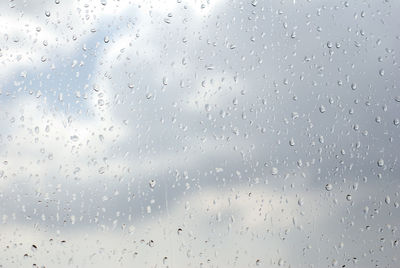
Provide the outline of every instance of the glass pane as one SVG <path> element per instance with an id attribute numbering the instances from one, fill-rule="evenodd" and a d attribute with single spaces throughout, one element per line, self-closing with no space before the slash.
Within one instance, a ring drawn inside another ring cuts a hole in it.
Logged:
<path id="1" fill-rule="evenodd" d="M 399 230 L 400 71 L 398 62 L 400 45 L 400 2 L 392 0 L 374 1 L 248 0 L 156 0 L 152 1 L 66 0 L 0 1 L 0 223 L 0 267 L 331 267 L 399 267 Z"/>

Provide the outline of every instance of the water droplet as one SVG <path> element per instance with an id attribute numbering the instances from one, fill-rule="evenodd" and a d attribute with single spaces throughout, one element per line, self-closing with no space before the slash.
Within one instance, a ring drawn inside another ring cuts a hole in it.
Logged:
<path id="1" fill-rule="evenodd" d="M 256 1 L 258 0 L 252 0 L 251 5 L 255 7 L 256 7 L 258 2 Z"/>
<path id="2" fill-rule="evenodd" d="M 60 2 L 60 0 L 55 0 L 55 4 L 59 4 Z"/>
<path id="3" fill-rule="evenodd" d="M 346 197 L 347 202 L 348 201 L 351 201 L 352 199 L 352 197 L 349 193 Z"/>
<path id="4" fill-rule="evenodd" d="M 181 229 L 183 228 L 178 228 L 177 233 L 179 236 L 181 234 L 183 230 Z"/>
<path id="5" fill-rule="evenodd" d="M 274 167 L 271 169 L 271 174 L 273 175 L 277 175 L 278 173 L 278 168 Z"/>
<path id="6" fill-rule="evenodd" d="M 77 142 L 79 139 L 80 138 L 76 135 L 71 136 L 70 138 L 73 142 Z"/>
<path id="7" fill-rule="evenodd" d="M 377 162 L 377 164 L 379 167 L 383 167 L 384 165 L 384 160 L 383 159 L 379 159 Z"/>
<path id="8" fill-rule="evenodd" d="M 292 137 L 289 141 L 289 145 L 292 146 L 296 145 L 295 144 L 295 142 L 293 138 Z"/>
<path id="9" fill-rule="evenodd" d="M 262 263 L 261 262 L 258 258 L 256 261 L 256 265 L 258 266 Z"/>
<path id="10" fill-rule="evenodd" d="M 162 80 L 163 85 L 167 85 L 168 84 L 168 80 L 167 77 L 164 76 Z"/>
<path id="11" fill-rule="evenodd" d="M 333 46 L 333 44 L 330 40 L 329 42 L 328 40 L 327 45 L 328 48 L 332 48 Z"/>
<path id="12" fill-rule="evenodd" d="M 156 181 L 153 179 L 152 178 L 149 182 L 149 186 L 152 188 L 154 188 L 156 184 Z"/>
<path id="13" fill-rule="evenodd" d="M 104 43 L 109 43 L 109 38 L 110 37 L 106 36 L 104 38 Z"/>
<path id="14" fill-rule="evenodd" d="M 389 205 L 391 201 L 390 196 L 386 196 L 385 199 L 385 203 Z"/>
<path id="15" fill-rule="evenodd" d="M 48 17 L 50 17 L 50 15 L 51 15 L 49 11 L 45 11 L 45 15 Z"/>
<path id="16" fill-rule="evenodd" d="M 146 95 L 146 99 L 151 99 L 152 98 L 152 94 L 151 93 L 147 93 Z"/>
<path id="17" fill-rule="evenodd" d="M 37 250 L 37 246 L 33 244 L 31 247 L 31 250 L 35 252 Z"/>
<path id="18" fill-rule="evenodd" d="M 322 105 L 319 107 L 319 111 L 322 113 L 326 112 L 326 109 L 324 105 Z"/>
<path id="19" fill-rule="evenodd" d="M 384 76 L 385 72 L 384 73 L 384 69 L 380 69 L 379 71 L 379 75 L 382 76 Z"/>
<path id="20" fill-rule="evenodd" d="M 325 188 L 327 191 L 331 191 L 333 189 L 333 185 L 331 184 L 327 184 L 326 183 Z"/>
<path id="21" fill-rule="evenodd" d="M 105 172 L 105 167 L 100 167 L 98 170 L 99 175 L 100 174 L 104 174 Z"/>
<path id="22" fill-rule="evenodd" d="M 356 83 L 352 83 L 351 85 L 351 89 L 354 90 L 358 89 L 357 88 L 357 84 Z"/>
<path id="23" fill-rule="evenodd" d="M 396 118 L 393 120 L 393 124 L 396 126 L 400 125 L 400 119 L 398 118 Z"/>
<path id="24" fill-rule="evenodd" d="M 303 206 L 304 205 L 304 201 L 301 197 L 299 200 L 298 198 L 298 204 L 299 206 Z"/>

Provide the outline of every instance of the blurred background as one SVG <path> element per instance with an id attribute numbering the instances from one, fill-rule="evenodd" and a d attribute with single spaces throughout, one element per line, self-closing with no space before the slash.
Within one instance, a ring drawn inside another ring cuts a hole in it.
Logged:
<path id="1" fill-rule="evenodd" d="M 400 179 L 400 70 L 398 61 L 400 46 L 400 2 L 392 0 L 372 1 L 274 0 L 176 0 L 134 1 L 88 0 L 4 1 L 0 6 L 0 267 L 292 267 L 399 267 Z"/>

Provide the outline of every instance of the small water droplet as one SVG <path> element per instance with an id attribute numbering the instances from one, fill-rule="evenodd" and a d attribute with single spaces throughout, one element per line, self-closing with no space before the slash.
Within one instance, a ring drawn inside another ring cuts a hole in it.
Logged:
<path id="1" fill-rule="evenodd" d="M 326 112 L 326 109 L 324 105 L 322 105 L 319 107 L 319 111 L 322 113 Z"/>
<path id="2" fill-rule="evenodd" d="M 152 188 L 154 188 L 156 184 L 156 181 L 153 179 L 152 178 L 149 182 L 149 186 Z"/>
<path id="3" fill-rule="evenodd" d="M 289 145 L 292 146 L 296 145 L 295 144 L 295 142 L 293 138 L 292 137 L 289 141 Z"/>
<path id="4" fill-rule="evenodd" d="M 51 13 L 50 15 L 50 11 L 45 11 L 45 15 L 48 17 L 50 17 Z"/>
<path id="5" fill-rule="evenodd" d="M 80 138 L 76 135 L 71 136 L 70 138 L 73 142 L 77 142 L 79 139 Z"/>
<path id="6" fill-rule="evenodd" d="M 277 175 L 278 173 L 278 168 L 274 167 L 271 169 L 271 174 L 273 175 Z"/>
<path id="7" fill-rule="evenodd" d="M 351 201 L 352 199 L 352 197 L 349 193 L 346 197 L 347 202 L 348 201 Z"/>
<path id="8" fill-rule="evenodd" d="M 327 191 L 331 191 L 333 189 L 333 185 L 331 184 L 327 184 L 326 183 L 325 188 Z"/>
<path id="9" fill-rule="evenodd" d="M 304 205 L 304 201 L 301 197 L 299 200 L 298 198 L 298 204 L 299 206 L 303 206 Z"/>
<path id="10" fill-rule="evenodd" d="M 104 174 L 105 172 L 105 167 L 100 167 L 98 170 L 99 175 L 100 174 Z"/>
<path id="11" fill-rule="evenodd" d="M 383 159 L 379 159 L 377 162 L 378 167 L 383 167 L 384 165 L 384 160 Z"/>
<path id="12" fill-rule="evenodd" d="M 391 201 L 390 196 L 386 196 L 385 199 L 385 203 L 389 205 Z"/>

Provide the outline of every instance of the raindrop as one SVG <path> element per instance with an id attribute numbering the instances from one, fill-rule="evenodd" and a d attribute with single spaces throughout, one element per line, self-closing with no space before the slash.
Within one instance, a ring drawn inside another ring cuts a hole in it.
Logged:
<path id="1" fill-rule="evenodd" d="M 384 165 L 384 160 L 383 159 L 379 159 L 377 162 L 378 167 L 383 167 Z"/>
<path id="2" fill-rule="evenodd" d="M 333 189 L 333 185 L 331 184 L 327 184 L 326 183 L 325 188 L 327 191 L 331 191 Z"/>
<path id="3" fill-rule="evenodd" d="M 386 196 L 385 199 L 385 203 L 389 205 L 391 201 L 390 196 Z"/>
<path id="4" fill-rule="evenodd" d="M 292 137 L 289 141 L 289 145 L 292 146 L 296 145 L 295 144 L 295 142 L 293 138 Z"/>
<path id="5" fill-rule="evenodd" d="M 98 170 L 99 175 L 100 174 L 104 174 L 105 172 L 105 167 L 100 167 Z"/>
<path id="6" fill-rule="evenodd" d="M 154 188 L 156 184 L 156 181 L 153 179 L 152 178 L 149 182 L 149 186 L 152 188 Z"/>
<path id="7" fill-rule="evenodd" d="M 273 175 L 277 175 L 278 173 L 278 168 L 274 167 L 271 169 L 271 174 Z"/>
<path id="8" fill-rule="evenodd" d="M 352 199 L 352 197 L 349 193 L 346 197 L 347 202 L 348 201 L 351 201 Z"/>
<path id="9" fill-rule="evenodd" d="M 319 111 L 322 113 L 323 113 L 327 110 L 326 109 L 324 105 L 322 105 L 319 107 Z"/>

